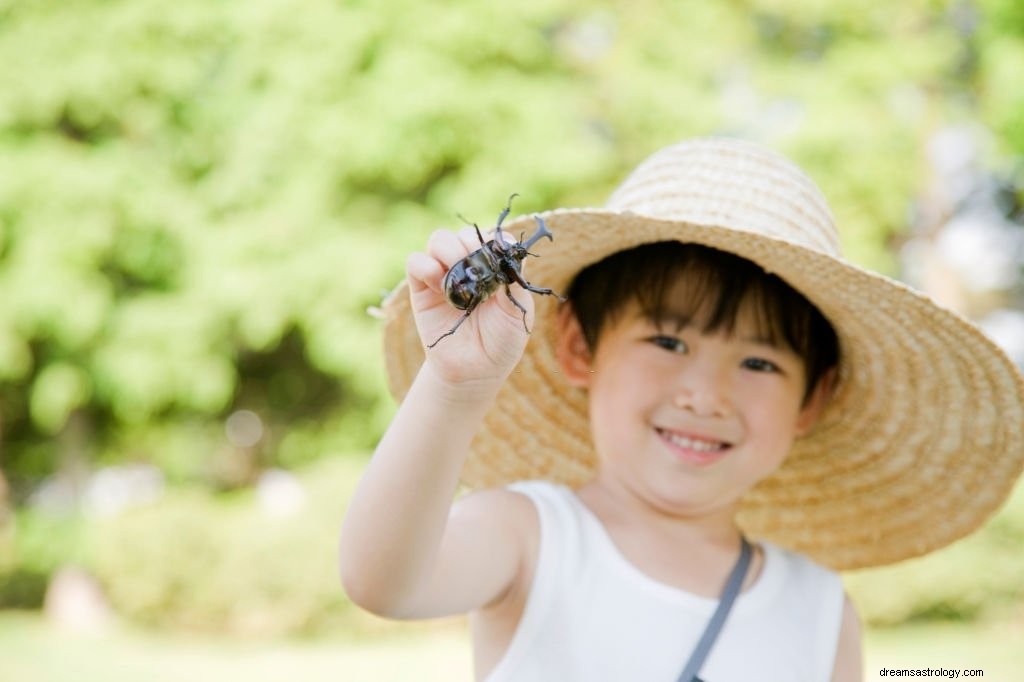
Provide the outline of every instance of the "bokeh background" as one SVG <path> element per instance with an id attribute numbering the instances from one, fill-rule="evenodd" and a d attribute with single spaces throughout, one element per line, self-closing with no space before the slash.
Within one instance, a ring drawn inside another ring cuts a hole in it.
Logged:
<path id="1" fill-rule="evenodd" d="M 775 146 L 804 166 L 831 200 L 851 260 L 918 286 L 977 321 L 1020 362 L 1024 362 L 1024 5 L 1017 0 L 724 0 L 720 2 L 527 0 L 514 3 L 333 0 L 0 0 L 0 680 L 79 680 L 469 680 L 469 654 L 462 621 L 392 625 L 361 613 L 348 602 L 336 579 L 336 535 L 349 493 L 395 406 L 384 388 L 379 322 L 369 313 L 403 274 L 404 258 L 438 226 L 458 226 L 457 212 L 485 225 L 515 190 L 514 213 L 599 204 L 629 169 L 651 151 L 687 136 L 738 135 Z M 869 678 L 881 667 L 981 668 L 989 679 L 1024 681 L 1024 489 L 979 533 L 930 557 L 846 577 L 866 624 Z"/>

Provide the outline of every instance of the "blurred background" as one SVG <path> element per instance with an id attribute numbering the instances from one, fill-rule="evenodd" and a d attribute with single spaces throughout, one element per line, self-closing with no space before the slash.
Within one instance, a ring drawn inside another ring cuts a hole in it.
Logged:
<path id="1" fill-rule="evenodd" d="M 0 0 L 0 679 L 24 682 L 79 680 L 469 680 L 469 651 L 462 621 L 392 625 L 360 613 L 346 599 L 336 579 L 336 536 L 349 493 L 395 406 L 384 388 L 379 322 L 368 313 L 402 277 L 405 257 L 436 227 L 460 225 L 455 213 L 489 224 L 515 190 L 514 215 L 562 206 L 599 205 L 628 170 L 651 151 L 685 137 L 715 133 L 756 139 L 789 154 L 815 178 L 831 201 L 851 260 L 921 288 L 980 323 L 1019 363 L 1024 359 L 1024 7 L 1018 0 L 725 0 L 721 2 L 529 0 L 514 3 L 333 0 Z M 983 530 L 931 557 L 846 577 L 866 624 L 869 679 L 882 667 L 982 668 L 988 679 L 1024 681 L 1024 489 Z"/>

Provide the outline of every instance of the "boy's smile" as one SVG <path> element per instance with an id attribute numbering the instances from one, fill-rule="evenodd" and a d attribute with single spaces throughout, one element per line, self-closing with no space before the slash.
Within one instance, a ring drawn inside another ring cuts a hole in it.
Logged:
<path id="1" fill-rule="evenodd" d="M 601 464 L 595 483 L 626 491 L 668 514 L 687 516 L 733 510 L 743 494 L 782 464 L 795 438 L 811 426 L 821 401 L 814 393 L 805 405 L 805 372 L 803 360 L 790 349 L 769 343 L 759 336 L 756 312 L 742 306 L 732 331 L 705 332 L 702 325 L 677 315 L 661 321 L 647 319 L 634 304 L 604 327 L 593 355 L 583 345 L 566 340 L 563 364 L 571 381 L 588 389 L 592 434 Z"/>
<path id="2" fill-rule="evenodd" d="M 655 429 L 671 449 L 675 450 L 680 459 L 695 465 L 708 465 L 722 458 L 731 446 L 726 442 L 689 433 L 683 433 L 667 429 L 655 427 Z"/>

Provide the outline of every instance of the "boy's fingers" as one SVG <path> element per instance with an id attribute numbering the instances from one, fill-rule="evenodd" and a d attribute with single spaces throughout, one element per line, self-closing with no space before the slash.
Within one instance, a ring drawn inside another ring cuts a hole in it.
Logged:
<path id="1" fill-rule="evenodd" d="M 481 247 L 481 243 L 476 231 L 473 227 L 466 227 L 458 230 L 458 237 L 463 246 L 467 250 L 467 254 L 477 250 Z M 487 241 L 488 235 L 481 233 L 485 241 Z"/>
<path id="2" fill-rule="evenodd" d="M 445 273 L 458 262 L 481 247 L 480 236 L 487 242 L 495 237 L 493 231 L 486 234 L 478 235 L 475 227 L 465 227 L 456 232 L 449 230 L 438 230 L 432 233 L 428 239 L 426 253 L 416 252 L 407 257 L 406 269 L 414 291 L 429 289 L 439 294 L 443 294 L 443 278 Z M 505 242 L 514 244 L 517 240 L 510 232 L 502 230 L 502 236 Z"/>
<path id="3" fill-rule="evenodd" d="M 437 293 L 442 293 L 443 283 L 443 277 L 446 271 L 442 264 L 435 258 L 425 253 L 416 252 L 409 255 L 406 262 L 406 271 L 410 281 L 410 286 L 413 292 L 429 289 Z"/>
<path id="4" fill-rule="evenodd" d="M 437 259 L 446 270 L 450 268 L 470 252 L 460 235 L 448 230 L 437 230 L 429 236 L 427 246 L 427 253 Z"/>

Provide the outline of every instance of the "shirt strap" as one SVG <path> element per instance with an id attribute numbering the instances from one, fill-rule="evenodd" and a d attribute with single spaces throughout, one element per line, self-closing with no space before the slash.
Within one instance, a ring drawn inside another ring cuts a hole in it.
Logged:
<path id="1" fill-rule="evenodd" d="M 701 682 L 697 675 L 719 634 L 731 609 L 736 598 L 740 592 L 752 557 L 752 547 L 746 538 L 741 535 L 741 550 L 740 555 L 734 565 L 721 595 L 718 605 L 682 672 L 676 682 Z"/>

